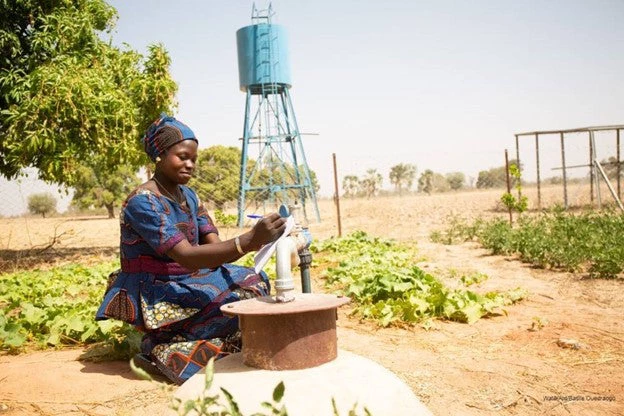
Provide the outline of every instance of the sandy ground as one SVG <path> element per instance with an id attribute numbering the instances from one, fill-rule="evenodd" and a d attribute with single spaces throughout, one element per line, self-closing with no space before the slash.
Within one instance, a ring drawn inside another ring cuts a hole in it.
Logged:
<path id="1" fill-rule="evenodd" d="M 429 242 L 430 231 L 444 227 L 450 215 L 477 216 L 507 215 L 493 211 L 501 191 L 483 191 L 439 195 L 349 200 L 341 199 L 341 226 L 343 234 L 358 230 L 403 241 L 415 241 L 422 259 L 419 266 L 439 276 L 480 272 L 490 277 L 478 290 L 501 290 L 523 287 L 530 293 L 527 299 L 506 309 L 507 314 L 479 321 L 472 325 L 439 321 L 430 331 L 420 327 L 398 328 L 380 328 L 348 316 L 349 306 L 340 310 L 338 325 L 338 344 L 340 348 L 371 358 L 396 373 L 436 415 L 624 415 L 624 293 L 622 280 L 589 280 L 580 275 L 535 269 L 509 258 L 490 255 L 474 243 L 446 246 Z M 15 356 L 0 356 L 0 415 L 154 415 L 166 405 L 168 395 L 157 386 L 136 379 L 125 362 L 91 363 L 76 361 L 82 350 L 36 352 Z M 106 258 L 115 256 L 118 237 L 117 220 L 56 218 L 50 219 L 21 218 L 0 220 L 0 251 L 4 271 L 18 263 L 27 264 L 32 261 L 28 255 L 36 250 L 52 263 L 90 256 Z M 319 201 L 323 222 L 310 224 L 313 237 L 323 239 L 338 235 L 334 201 Z M 579 349 L 561 347 L 557 341 L 563 338 L 577 340 Z M 320 279 L 313 274 L 315 291 L 321 291 Z M 55 234 L 60 241 L 46 249 Z M 224 230 L 224 236 L 233 236 L 236 230 Z M 542 329 L 530 331 L 538 321 Z"/>

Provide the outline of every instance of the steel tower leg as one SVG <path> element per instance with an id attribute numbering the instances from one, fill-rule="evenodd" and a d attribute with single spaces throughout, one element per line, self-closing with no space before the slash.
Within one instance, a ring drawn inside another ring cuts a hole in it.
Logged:
<path id="1" fill-rule="evenodd" d="M 242 228 L 244 221 L 244 215 L 246 199 L 246 192 L 249 187 L 246 176 L 248 156 L 248 152 L 249 138 L 251 137 L 249 120 L 250 114 L 250 103 L 252 97 L 250 91 L 247 91 L 246 98 L 244 129 L 242 141 L 242 145 L 240 169 L 239 194 L 238 205 L 238 226 Z"/>
<path id="2" fill-rule="evenodd" d="M 298 146 L 302 159 L 305 178 L 305 187 L 310 191 L 310 198 L 314 205 L 317 222 L 320 222 L 320 216 L 316 196 L 309 169 L 302 143 L 300 133 L 291 99 L 287 88 L 284 89 L 284 94 L 287 100 L 287 107 L 289 110 L 289 117 L 296 133 L 293 139 L 297 141 L 294 145 Z M 304 212 L 305 214 L 305 204 L 303 204 Z M 298 171 L 297 167 L 294 168 Z"/>
<path id="3" fill-rule="evenodd" d="M 246 205 L 248 201 L 247 191 L 251 191 L 260 196 L 271 205 L 291 202 L 293 198 L 300 201 L 305 218 L 308 219 L 308 213 L 306 209 L 306 200 L 313 202 L 317 221 L 321 219 L 309 168 L 306 159 L 292 104 L 287 87 L 274 85 L 271 90 L 264 90 L 264 85 L 259 94 L 247 91 L 241 162 L 238 207 L 238 227 L 244 226 Z M 252 172 L 248 172 L 250 141 L 259 142 L 260 151 Z M 262 176 L 267 176 L 261 185 L 254 178 L 256 174 Z M 258 103 L 252 105 L 254 96 L 259 98 Z M 292 167 L 292 177 L 289 171 Z"/>

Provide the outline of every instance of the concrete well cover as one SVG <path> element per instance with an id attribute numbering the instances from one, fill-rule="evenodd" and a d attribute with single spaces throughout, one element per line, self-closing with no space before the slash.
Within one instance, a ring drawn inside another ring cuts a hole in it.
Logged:
<path id="1" fill-rule="evenodd" d="M 431 415 L 430 411 L 421 403 L 408 386 L 399 379 L 395 374 L 373 361 L 358 355 L 339 349 L 337 359 L 316 367 L 298 370 L 275 371 L 259 369 L 247 366 L 243 363 L 242 354 L 234 354 L 215 362 L 215 371 L 213 384 L 208 394 L 213 395 L 219 393 L 222 387 L 232 394 L 244 415 L 267 410 L 260 406 L 262 402 L 271 400 L 273 389 L 282 380 L 286 386 L 283 401 L 290 416 L 333 416 L 332 398 L 335 398 L 339 415 L 345 415 L 357 404 L 357 414 L 364 414 L 364 406 L 375 416 L 406 416 Z M 205 375 L 202 371 L 192 377 L 176 391 L 175 396 L 185 401 L 197 397 L 204 391 Z M 224 397 L 221 403 L 226 403 Z"/>

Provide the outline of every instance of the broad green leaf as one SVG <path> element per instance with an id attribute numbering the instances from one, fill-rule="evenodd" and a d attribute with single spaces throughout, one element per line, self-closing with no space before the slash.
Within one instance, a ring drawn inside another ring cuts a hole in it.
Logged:
<path id="1" fill-rule="evenodd" d="M 273 391 L 273 400 L 276 402 L 280 402 L 284 396 L 285 388 L 283 381 L 282 381 L 278 384 L 277 384 Z"/>
<path id="2" fill-rule="evenodd" d="M 477 321 L 482 317 L 482 310 L 481 306 L 477 303 L 472 303 L 467 305 L 460 309 L 460 312 L 465 316 L 467 324 L 472 324 Z"/>

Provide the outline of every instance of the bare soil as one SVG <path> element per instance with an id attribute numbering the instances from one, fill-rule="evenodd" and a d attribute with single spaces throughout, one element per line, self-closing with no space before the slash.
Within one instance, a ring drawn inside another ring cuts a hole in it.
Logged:
<path id="1" fill-rule="evenodd" d="M 491 255 L 474 243 L 448 246 L 432 243 L 429 238 L 431 231 L 443 228 L 452 214 L 466 217 L 508 215 L 503 212 L 494 212 L 501 191 L 477 191 L 439 195 L 340 200 L 342 235 L 362 229 L 371 235 L 415 242 L 422 260 L 417 265 L 453 284 L 453 276 L 480 272 L 490 277 L 477 289 L 482 291 L 524 288 L 529 292 L 528 298 L 506 309 L 506 313 L 468 325 L 454 322 L 436 321 L 434 328 L 427 330 L 419 326 L 400 328 L 382 328 L 349 316 L 349 306 L 340 309 L 338 324 L 338 347 L 375 360 L 394 372 L 411 387 L 417 396 L 437 415 L 624 415 L 624 293 L 622 280 L 591 280 L 582 275 L 533 268 L 514 259 Z M 125 362 L 93 363 L 78 361 L 81 348 L 0 356 L 0 415 L 155 415 L 167 407 L 168 395 L 157 386 L 136 379 Z M 56 218 L 49 219 L 20 218 L 0 220 L 0 270 L 8 270 L 44 262 L 54 264 L 70 261 L 96 261 L 117 255 L 118 233 L 117 220 Z M 319 201 L 322 222 L 309 225 L 313 236 L 320 240 L 338 235 L 336 208 L 332 200 Z M 317 269 L 313 274 L 315 291 L 322 291 Z M 238 230 L 222 230 L 223 237 L 232 237 Z"/>

